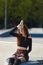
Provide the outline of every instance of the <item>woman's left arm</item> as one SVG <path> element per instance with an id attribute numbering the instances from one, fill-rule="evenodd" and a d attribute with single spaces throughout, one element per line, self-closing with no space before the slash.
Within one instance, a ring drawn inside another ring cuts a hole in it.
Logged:
<path id="1" fill-rule="evenodd" d="M 32 49 L 32 38 L 29 38 L 29 47 L 28 45 L 29 49 L 27 50 L 28 54 Z"/>

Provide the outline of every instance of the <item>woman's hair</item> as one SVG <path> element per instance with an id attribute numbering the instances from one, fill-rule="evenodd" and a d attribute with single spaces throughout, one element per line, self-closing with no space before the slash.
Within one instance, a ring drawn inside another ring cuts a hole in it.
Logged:
<path id="1" fill-rule="evenodd" d="M 26 37 L 30 36 L 28 29 L 26 25 L 23 25 L 24 35 L 25 33 Z M 17 45 L 20 45 L 20 37 L 17 37 Z M 20 32 L 19 33 L 20 35 Z M 26 39 L 26 38 L 25 37 L 25 39 Z"/>
<path id="2" fill-rule="evenodd" d="M 29 28 L 25 25 L 23 26 L 24 30 L 24 34 L 28 37 L 30 35 L 28 29 Z"/>

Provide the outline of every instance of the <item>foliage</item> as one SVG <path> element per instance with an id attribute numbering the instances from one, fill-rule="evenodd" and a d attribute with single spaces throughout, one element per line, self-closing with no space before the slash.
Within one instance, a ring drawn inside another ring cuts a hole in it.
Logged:
<path id="1" fill-rule="evenodd" d="M 41 28 L 43 25 L 43 0 L 17 0 L 19 1 L 15 0 L 7 0 L 7 17 L 8 20 L 7 21 L 8 27 L 14 26 L 16 22 L 17 23 L 20 23 L 18 22 L 22 19 L 28 24 L 32 24 L 29 26 L 33 26 L 34 28 L 34 23 L 37 23 L 35 26 L 38 24 L 40 24 Z M 3 19 L 2 21 L 4 21 L 5 13 L 4 15 L 5 11 L 4 13 L 5 9 L 5 2 L 6 0 L 0 0 L 0 20 Z M 0 22 L 0 26 L 3 22 L 1 24 L 1 20 Z"/>

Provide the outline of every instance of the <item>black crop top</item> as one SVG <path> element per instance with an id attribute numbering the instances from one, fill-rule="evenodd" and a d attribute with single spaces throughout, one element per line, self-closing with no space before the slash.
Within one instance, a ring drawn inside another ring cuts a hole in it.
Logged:
<path id="1" fill-rule="evenodd" d="M 25 41 L 25 37 L 20 34 L 19 36 L 18 32 L 18 28 L 16 26 L 14 29 L 10 31 L 10 33 L 11 35 L 16 37 L 20 37 L 20 44 L 21 42 L 20 46 L 22 47 L 26 47 L 25 48 L 29 47 L 30 48 L 26 51 L 29 53 L 31 51 L 32 47 L 32 39 L 27 37 L 26 36 L 26 40 Z"/>

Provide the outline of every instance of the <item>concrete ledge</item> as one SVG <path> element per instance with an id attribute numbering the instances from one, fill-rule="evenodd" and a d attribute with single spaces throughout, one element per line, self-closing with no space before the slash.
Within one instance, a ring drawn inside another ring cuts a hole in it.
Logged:
<path id="1" fill-rule="evenodd" d="M 36 61 L 30 61 L 28 62 L 22 63 L 19 65 L 39 65 L 40 63 Z"/>

